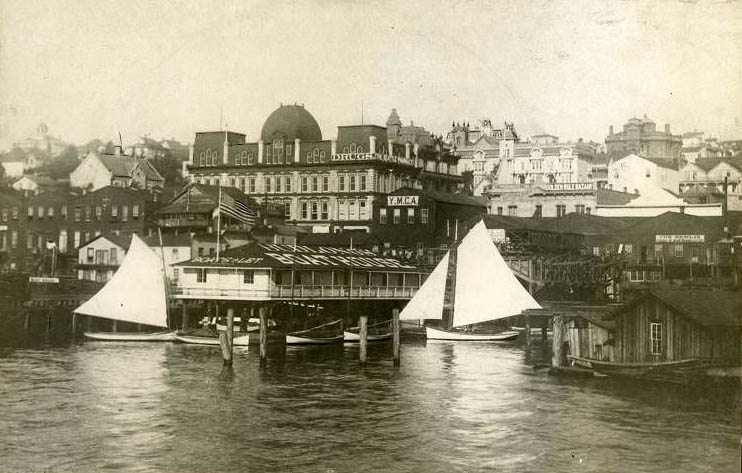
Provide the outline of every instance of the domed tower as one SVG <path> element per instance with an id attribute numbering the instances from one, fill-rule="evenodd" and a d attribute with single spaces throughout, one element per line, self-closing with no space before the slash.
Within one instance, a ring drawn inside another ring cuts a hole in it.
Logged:
<path id="1" fill-rule="evenodd" d="M 397 113 L 396 108 L 393 108 L 388 119 L 386 123 L 387 131 L 387 139 L 393 141 L 397 139 L 400 135 L 402 123 Z"/>
<path id="2" fill-rule="evenodd" d="M 281 139 L 287 142 L 291 142 L 297 139 L 305 141 L 318 141 L 322 140 L 322 136 L 320 128 L 317 122 L 311 114 L 301 105 L 282 105 L 269 115 L 264 124 L 260 136 L 262 141 L 270 142 Z"/>

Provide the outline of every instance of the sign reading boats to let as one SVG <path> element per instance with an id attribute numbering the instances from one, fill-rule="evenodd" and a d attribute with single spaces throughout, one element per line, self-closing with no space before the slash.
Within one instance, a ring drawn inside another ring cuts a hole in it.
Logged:
<path id="1" fill-rule="evenodd" d="M 504 229 L 488 229 L 488 234 L 489 232 L 490 237 L 494 243 L 505 243 L 506 241 L 506 234 Z"/>
<path id="2" fill-rule="evenodd" d="M 705 240 L 705 236 L 701 234 L 701 235 L 692 234 L 686 235 L 659 234 L 658 234 L 656 236 L 656 242 L 661 243 L 703 243 Z"/>
<path id="3" fill-rule="evenodd" d="M 388 196 L 388 206 L 418 206 L 419 196 Z"/>

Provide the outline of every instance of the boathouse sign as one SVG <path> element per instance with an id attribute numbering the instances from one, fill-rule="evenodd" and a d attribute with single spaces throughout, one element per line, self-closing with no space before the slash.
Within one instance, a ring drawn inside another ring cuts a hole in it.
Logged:
<path id="1" fill-rule="evenodd" d="M 388 196 L 388 206 L 418 206 L 419 196 Z"/>
<path id="2" fill-rule="evenodd" d="M 699 235 L 695 234 L 682 235 L 662 234 L 657 234 L 655 241 L 659 243 L 705 243 L 705 237 L 703 234 Z"/>

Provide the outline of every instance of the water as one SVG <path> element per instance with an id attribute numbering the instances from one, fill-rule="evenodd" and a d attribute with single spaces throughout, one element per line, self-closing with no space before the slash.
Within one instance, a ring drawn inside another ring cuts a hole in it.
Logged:
<path id="1" fill-rule="evenodd" d="M 400 369 L 392 369 L 389 344 L 370 346 L 368 368 L 359 368 L 357 346 L 291 348 L 271 352 L 267 369 L 260 370 L 256 347 L 236 352 L 233 372 L 223 372 L 218 348 L 165 344 L 72 343 L 61 328 L 47 336 L 31 327 L 36 336 L 26 336 L 22 329 L 0 328 L 0 418 L 0 471 L 256 471 L 347 472 L 380 471 L 470 472 L 487 471 L 609 472 L 739 471 L 740 414 L 737 393 L 696 391 L 673 386 L 621 383 L 607 379 L 556 379 L 527 363 L 521 346 L 457 343 L 404 343 Z"/>

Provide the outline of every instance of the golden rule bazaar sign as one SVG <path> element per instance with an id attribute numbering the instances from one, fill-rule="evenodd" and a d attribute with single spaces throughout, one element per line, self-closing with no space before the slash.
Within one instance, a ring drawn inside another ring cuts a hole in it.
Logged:
<path id="1" fill-rule="evenodd" d="M 706 240 L 704 235 L 692 235 L 694 234 L 686 235 L 656 234 L 656 242 L 661 243 L 702 243 Z"/>
<path id="2" fill-rule="evenodd" d="M 388 196 L 388 201 L 387 206 L 418 206 L 419 196 Z"/>
<path id="3" fill-rule="evenodd" d="M 546 191 L 587 191 L 594 189 L 593 183 L 555 183 L 553 184 L 548 184 L 542 187 Z"/>

